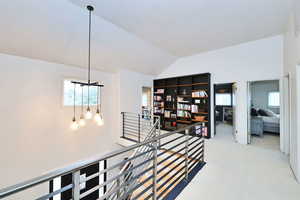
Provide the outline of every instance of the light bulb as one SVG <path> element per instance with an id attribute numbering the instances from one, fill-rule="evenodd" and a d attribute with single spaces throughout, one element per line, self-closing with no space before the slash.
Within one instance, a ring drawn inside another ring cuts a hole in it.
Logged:
<path id="1" fill-rule="evenodd" d="M 98 123 L 101 119 L 101 117 L 99 109 L 98 108 L 94 117 L 95 122 L 97 122 Z"/>
<path id="2" fill-rule="evenodd" d="M 84 127 L 86 124 L 85 120 L 83 115 L 81 115 L 79 122 L 80 127 Z"/>
<path id="3" fill-rule="evenodd" d="M 99 126 L 105 125 L 104 124 L 104 120 L 101 114 L 99 121 L 98 119 L 97 124 Z"/>
<path id="4" fill-rule="evenodd" d="M 87 111 L 85 115 L 86 120 L 87 119 L 91 119 L 92 117 L 92 113 L 89 107 L 88 106 Z"/>
<path id="5" fill-rule="evenodd" d="M 78 129 L 79 128 L 79 124 L 77 122 L 75 118 L 73 118 L 70 128 L 74 131 Z"/>

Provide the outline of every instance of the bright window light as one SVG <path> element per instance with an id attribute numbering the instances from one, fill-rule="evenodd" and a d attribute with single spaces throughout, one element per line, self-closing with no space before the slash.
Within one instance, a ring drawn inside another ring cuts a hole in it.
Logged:
<path id="1" fill-rule="evenodd" d="M 279 107 L 280 105 L 280 93 L 278 92 L 269 92 L 268 99 L 268 106 L 271 107 Z"/>
<path id="2" fill-rule="evenodd" d="M 71 80 L 64 80 L 64 95 L 63 100 L 64 106 L 73 106 L 74 100 L 74 84 L 71 83 Z M 91 86 L 90 88 L 89 86 L 90 101 L 89 105 L 97 105 L 97 87 Z M 76 98 L 75 105 L 77 106 L 81 106 L 82 98 L 82 87 L 81 87 L 78 85 L 76 85 Z M 88 87 L 86 86 L 83 91 L 83 103 L 84 105 L 88 105 Z"/>
<path id="3" fill-rule="evenodd" d="M 216 105 L 221 106 L 231 106 L 232 104 L 232 100 L 231 100 L 232 98 L 230 93 L 217 93 L 216 96 Z"/>

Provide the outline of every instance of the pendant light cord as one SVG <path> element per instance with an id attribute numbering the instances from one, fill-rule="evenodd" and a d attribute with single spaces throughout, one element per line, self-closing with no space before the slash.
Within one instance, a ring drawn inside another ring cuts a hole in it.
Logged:
<path id="1" fill-rule="evenodd" d="M 89 10 L 89 40 L 88 55 L 88 82 L 89 84 L 91 80 L 90 79 L 90 65 L 91 53 L 90 55 L 91 49 L 91 14 L 92 10 Z"/>
<path id="2" fill-rule="evenodd" d="M 92 9 L 88 7 L 89 11 L 89 37 L 88 52 L 88 84 L 92 83 L 91 82 L 90 75 L 91 68 L 90 64 L 91 65 L 90 61 L 91 57 L 91 52 L 90 54 L 91 50 L 91 17 Z M 90 104 L 90 100 L 89 102 L 90 99 L 89 92 L 89 84 L 88 86 L 88 109 Z"/>
<path id="3" fill-rule="evenodd" d="M 76 84 L 74 84 L 74 98 L 73 111 L 73 116 L 75 120 L 75 107 L 76 99 L 75 101 L 76 97 Z"/>
<path id="4" fill-rule="evenodd" d="M 81 86 L 82 88 L 82 96 L 81 109 L 81 114 L 83 114 L 83 110 L 84 100 L 84 90 L 83 86 Z"/>

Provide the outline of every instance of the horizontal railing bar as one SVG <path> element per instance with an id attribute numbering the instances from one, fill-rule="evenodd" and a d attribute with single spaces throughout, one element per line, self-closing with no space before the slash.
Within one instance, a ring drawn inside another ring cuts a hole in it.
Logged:
<path id="1" fill-rule="evenodd" d="M 149 167 L 149 168 L 145 170 L 141 173 L 133 177 L 132 176 L 132 180 L 138 179 L 140 177 L 146 174 L 148 171 L 153 170 L 153 167 Z M 135 186 L 134 188 L 129 189 L 127 192 L 117 199 L 118 200 L 122 200 L 131 193 L 135 190 L 136 190 Z"/>
<path id="2" fill-rule="evenodd" d="M 170 162 L 162 168 L 161 169 L 157 171 L 157 175 L 158 174 L 163 171 L 163 170 L 167 168 L 175 162 L 179 160 L 180 159 L 181 159 L 183 158 L 179 156 L 174 160 L 171 161 L 173 162 Z"/>
<path id="3" fill-rule="evenodd" d="M 191 158 L 189 162 L 187 163 L 189 164 L 193 162 L 194 160 L 195 162 L 195 158 L 196 158 L 200 155 L 203 154 L 203 150 L 199 151 L 201 152 L 196 153 L 198 152 L 193 152 L 198 154 L 196 154 L 196 156 L 193 155 L 195 154 L 191 155 Z M 197 161 L 199 162 L 199 160 L 196 160 Z"/>
<path id="4" fill-rule="evenodd" d="M 119 186 L 109 192 L 105 193 L 104 195 L 97 199 L 98 200 L 107 200 L 105 199 L 110 198 L 111 195 L 114 195 L 115 197 L 116 193 L 117 192 L 124 187 L 127 186 L 126 182 L 123 183 Z"/>
<path id="5" fill-rule="evenodd" d="M 133 136 L 137 137 L 138 135 L 138 133 L 133 132 L 129 130 L 125 130 L 124 134 L 127 135 Z"/>
<path id="6" fill-rule="evenodd" d="M 153 169 L 153 167 L 149 167 L 149 168 L 140 173 L 139 174 L 132 177 L 133 180 L 137 179 L 145 174 L 149 171 Z"/>
<path id="7" fill-rule="evenodd" d="M 73 172 L 97 163 L 99 162 L 124 153 L 130 151 L 134 149 L 148 144 L 170 136 L 175 134 L 176 133 L 184 131 L 184 130 L 192 128 L 192 127 L 201 125 L 201 122 L 197 122 L 199 123 L 192 124 L 174 131 L 169 132 L 155 137 L 143 142 L 139 143 L 105 154 L 98 157 L 94 157 L 86 160 L 80 161 L 76 163 L 63 168 L 59 169 L 49 172 L 48 173 L 18 184 L 4 188 L 0 190 L 0 198 L 6 197 L 7 196 L 24 190 L 29 188 L 40 184 L 51 180 L 57 177 L 65 175 L 71 172 Z M 157 122 L 158 124 L 158 119 Z"/>
<path id="8" fill-rule="evenodd" d="M 159 165 L 169 159 L 177 154 L 181 151 L 185 149 L 185 147 L 184 147 L 179 150 L 172 153 L 168 156 L 159 162 L 158 161 L 158 165 Z"/>
<path id="9" fill-rule="evenodd" d="M 180 175 L 174 180 L 169 184 L 168 185 L 166 189 L 161 192 L 160 193 L 157 198 L 159 199 L 165 192 L 169 190 L 170 186 L 171 187 L 185 175 L 185 173 L 183 173 Z M 148 198 L 144 199 L 147 200 L 147 199 Z"/>
<path id="10" fill-rule="evenodd" d="M 193 146 L 194 147 L 189 148 L 189 152 L 191 152 L 196 148 L 200 146 L 201 148 L 203 145 L 203 143 L 201 142 L 198 143 Z"/>
<path id="11" fill-rule="evenodd" d="M 125 132 L 127 130 L 131 131 L 135 133 L 138 133 L 139 130 L 137 129 L 131 128 L 133 127 L 124 126 Z"/>
<path id="12" fill-rule="evenodd" d="M 188 167 L 188 171 L 189 171 L 194 168 L 197 163 L 200 163 L 195 161 L 191 164 L 192 165 Z"/>
<path id="13" fill-rule="evenodd" d="M 184 160 L 183 160 L 177 164 L 160 177 L 157 181 L 158 182 L 159 182 L 165 177 L 171 174 L 169 173 L 176 169 L 186 161 Z M 182 169 L 177 170 L 175 171 L 179 171 L 183 169 L 184 169 L 185 166 L 183 166 Z"/>
<path id="14" fill-rule="evenodd" d="M 70 185 L 65 186 L 62 188 L 53 192 L 38 198 L 35 200 L 47 200 L 52 197 L 56 195 L 71 189 L 73 188 L 73 184 L 68 184 Z"/>
<path id="15" fill-rule="evenodd" d="M 140 198 L 140 196 L 141 196 L 151 189 L 153 186 L 153 182 L 152 184 L 146 187 L 142 192 L 138 193 L 138 195 L 137 195 L 131 199 L 129 200 L 136 200 Z M 151 191 L 150 197 L 151 196 L 153 195 Z M 153 178 L 153 175 L 150 177 Z M 137 189 L 136 187 L 135 190 Z"/>
<path id="16" fill-rule="evenodd" d="M 164 146 L 177 140 L 183 137 L 185 137 L 185 135 L 181 135 L 176 138 L 169 141 L 165 143 L 160 145 L 160 147 Z"/>
<path id="17" fill-rule="evenodd" d="M 186 142 L 187 141 L 183 141 L 167 149 L 167 151 L 169 151 L 178 147 Z M 163 153 L 159 153 L 158 156 L 158 157 L 165 153 L 166 152 L 161 152 Z M 186 148 L 184 147 L 179 150 L 183 150 Z"/>
<path id="18" fill-rule="evenodd" d="M 148 162 L 152 161 L 153 159 L 153 157 L 149 159 L 131 168 L 126 170 L 126 171 L 119 174 L 99 185 L 101 187 L 102 187 L 108 184 L 121 177 L 127 174 L 137 168 L 140 167 Z"/>
<path id="19" fill-rule="evenodd" d="M 192 163 L 194 161 L 200 162 L 200 159 L 198 158 L 199 156 L 200 155 L 204 152 L 202 151 L 198 152 L 193 152 L 196 154 L 191 155 L 189 161 L 188 160 L 188 164 L 189 166 L 191 162 Z"/>
<path id="20" fill-rule="evenodd" d="M 100 171 L 99 174 L 100 175 L 112 170 L 113 169 L 128 162 L 133 160 L 137 158 L 153 151 L 152 149 L 147 151 L 146 151 L 142 153 L 140 153 L 136 155 L 133 157 L 129 157 L 129 158 L 118 163 L 113 165 L 113 166 L 108 167 L 107 169 L 103 170 Z"/>

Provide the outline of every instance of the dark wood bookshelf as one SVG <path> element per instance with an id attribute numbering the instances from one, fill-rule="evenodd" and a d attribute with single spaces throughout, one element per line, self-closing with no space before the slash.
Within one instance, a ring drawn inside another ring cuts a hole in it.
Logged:
<path id="1" fill-rule="evenodd" d="M 163 102 L 164 107 L 155 106 L 154 113 L 159 111 L 161 118 L 161 128 L 168 131 L 177 129 L 187 125 L 199 122 L 203 122 L 203 124 L 207 129 L 207 138 L 211 138 L 211 110 L 210 108 L 211 104 L 210 100 L 211 90 L 210 73 L 206 73 L 204 74 L 199 74 L 177 77 L 173 77 L 164 79 L 160 79 L 154 80 L 154 96 L 159 96 L 163 99 L 159 101 L 155 100 L 153 102 Z M 198 120 L 200 116 L 204 120 Z"/>

